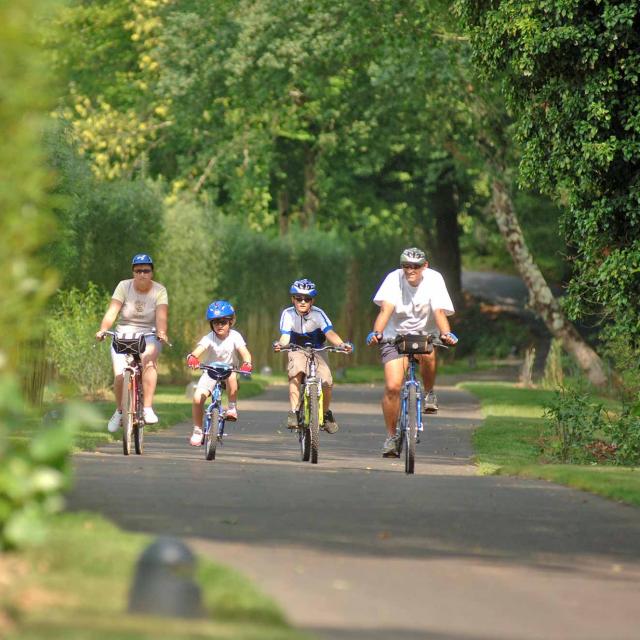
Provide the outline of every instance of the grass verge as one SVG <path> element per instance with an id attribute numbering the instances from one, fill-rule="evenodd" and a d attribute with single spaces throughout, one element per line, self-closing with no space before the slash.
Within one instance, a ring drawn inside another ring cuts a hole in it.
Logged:
<path id="1" fill-rule="evenodd" d="M 187 620 L 131 615 L 127 613 L 128 590 L 133 578 L 137 558 L 151 539 L 145 535 L 124 532 L 94 513 L 62 514 L 54 519 L 46 546 L 0 557 L 0 572 L 3 588 L 0 592 L 0 636 L 7 640 L 96 639 L 140 640 L 144 639 L 181 640 L 201 639 L 302 640 L 305 636 L 289 627 L 277 606 L 237 572 L 202 559 L 198 560 L 197 581 L 201 588 L 206 618 Z"/>
<path id="2" fill-rule="evenodd" d="M 493 383 L 469 382 L 458 385 L 480 398 L 485 419 L 483 424 L 474 434 L 473 442 L 480 473 L 511 475 L 544 479 L 631 504 L 640 505 L 640 467 L 620 467 L 604 465 L 584 465 L 552 464 L 542 459 L 540 443 L 545 429 L 543 418 L 544 406 L 553 397 L 553 391 L 520 388 L 508 383 Z"/>

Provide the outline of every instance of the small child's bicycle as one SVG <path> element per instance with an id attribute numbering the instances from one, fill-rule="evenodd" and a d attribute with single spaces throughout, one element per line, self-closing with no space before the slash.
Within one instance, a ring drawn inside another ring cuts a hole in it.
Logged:
<path id="1" fill-rule="evenodd" d="M 112 345 L 115 352 L 126 356 L 127 364 L 123 372 L 123 387 L 122 410 L 123 434 L 123 455 L 129 455 L 132 450 L 132 443 L 136 454 L 142 455 L 144 447 L 144 429 L 145 425 L 143 411 L 144 407 L 143 396 L 141 355 L 146 347 L 146 337 L 155 336 L 155 332 L 151 332 L 136 334 L 121 334 L 111 331 L 106 331 L 105 334 L 113 337 Z"/>
<path id="2" fill-rule="evenodd" d="M 280 352 L 299 351 L 304 353 L 307 358 L 307 370 L 300 389 L 300 403 L 297 410 L 298 422 L 297 435 L 300 446 L 302 460 L 317 464 L 319 449 L 319 431 L 324 422 L 322 380 L 317 373 L 317 358 L 316 353 L 323 351 L 349 353 L 351 352 L 341 347 L 327 345 L 320 347 L 314 347 L 310 345 L 302 346 L 293 343 L 280 347 Z"/>
<path id="3" fill-rule="evenodd" d="M 198 368 L 204 371 L 215 381 L 209 404 L 205 409 L 203 420 L 203 439 L 205 458 L 210 461 L 215 459 L 217 446 L 223 443 L 226 420 L 224 411 L 222 407 L 222 392 L 226 387 L 225 382 L 233 372 L 248 376 L 248 372 L 233 368 L 231 364 L 220 362 L 213 362 L 209 365 L 200 364 Z"/>
<path id="4" fill-rule="evenodd" d="M 401 406 L 396 429 L 398 457 L 402 454 L 403 448 L 405 455 L 405 473 L 414 474 L 416 444 L 420 442 L 420 436 L 424 430 L 422 407 L 423 396 L 420 382 L 416 377 L 416 368 L 418 361 L 415 355 L 432 353 L 434 346 L 449 348 L 440 339 L 438 334 L 429 334 L 425 335 L 399 335 L 394 338 L 381 340 L 380 343 L 395 344 L 399 353 L 408 356 L 408 366 L 406 367 L 404 383 L 401 392 Z"/>

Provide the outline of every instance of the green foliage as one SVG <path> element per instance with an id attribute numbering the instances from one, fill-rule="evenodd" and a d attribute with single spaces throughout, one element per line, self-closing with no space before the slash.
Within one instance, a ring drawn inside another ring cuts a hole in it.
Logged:
<path id="1" fill-rule="evenodd" d="M 63 286 L 83 288 L 90 281 L 108 290 L 112 289 L 119 280 L 129 276 L 131 257 L 140 251 L 154 255 L 162 228 L 162 203 L 157 189 L 143 180 L 115 180 L 109 183 L 95 179 L 85 159 L 80 158 L 64 132 L 60 131 L 46 139 L 51 164 L 59 176 L 55 189 L 58 205 L 55 209 L 61 231 L 60 235 L 48 248 L 49 261 L 58 267 L 63 276 Z"/>
<path id="2" fill-rule="evenodd" d="M 536 338 L 538 328 L 530 322 L 511 314 L 500 312 L 490 307 L 485 309 L 482 305 L 464 308 L 452 318 L 453 328 L 456 333 L 463 338 L 455 348 L 455 357 L 463 357 L 473 354 L 481 358 L 504 358 L 510 355 L 522 354 L 525 350 Z"/>
<path id="3" fill-rule="evenodd" d="M 17 364 L 20 358 L 29 356 L 29 345 L 40 342 L 43 332 L 43 308 L 55 285 L 55 275 L 44 269 L 40 260 L 42 247 L 55 233 L 48 190 L 52 182 L 41 141 L 53 101 L 52 75 L 39 43 L 42 37 L 41 25 L 49 22 L 51 4 L 41 0 L 23 0 L 0 3 L 0 39 L 3 45 L 0 61 L 0 159 L 0 235 L 3 240 L 0 244 L 0 428 L 0 549 L 20 546 L 41 541 L 46 516 L 61 506 L 60 493 L 67 483 L 67 459 L 75 423 L 71 417 L 40 431 L 31 439 L 19 441 L 10 436 L 24 424 L 30 414 L 21 391 L 25 381 L 19 377 L 24 371 Z"/>
<path id="4" fill-rule="evenodd" d="M 602 333 L 602 353 L 609 361 L 616 374 L 616 392 L 624 402 L 630 402 L 640 394 L 640 350 L 640 343 L 627 333 L 620 333 L 615 327 L 609 328 L 605 327 Z"/>
<path id="5" fill-rule="evenodd" d="M 95 334 L 109 302 L 109 297 L 94 284 L 90 283 L 84 290 L 73 289 L 60 291 L 54 302 L 53 307 L 48 319 L 48 336 L 47 349 L 56 371 L 66 382 L 71 383 L 84 395 L 95 396 L 111 385 L 112 367 L 106 349 L 96 348 Z"/>
<path id="6" fill-rule="evenodd" d="M 505 95 L 517 121 L 517 138 L 522 146 L 521 180 L 559 199 L 564 204 L 563 229 L 573 254 L 573 274 L 567 308 L 574 317 L 587 312 L 602 313 L 614 323 L 618 333 L 629 334 L 637 341 L 640 336 L 640 318 L 637 300 L 640 283 L 640 215 L 637 208 L 640 197 L 640 119 L 638 115 L 638 69 L 640 61 L 640 6 L 636 0 L 617 2 L 577 2 L 573 0 L 507 0 L 497 3 L 460 0 L 455 4 L 470 30 L 473 49 L 480 71 L 502 78 Z"/>
<path id="7" fill-rule="evenodd" d="M 0 470 L 0 550 L 37 544 L 43 541 L 46 531 L 46 518 L 63 507 L 61 493 L 69 487 L 70 475 L 69 452 L 72 446 L 75 433 L 79 426 L 91 417 L 91 413 L 81 406 L 68 407 L 61 416 L 50 416 L 51 422 L 41 427 L 27 439 L 11 438 L 12 433 L 20 431 L 27 417 L 20 392 L 11 378 L 5 375 L 0 381 Z"/>
<path id="8" fill-rule="evenodd" d="M 550 434 L 546 444 L 546 452 L 553 458 L 563 462 L 582 464 L 587 463 L 611 463 L 625 465 L 636 465 L 640 463 L 640 401 L 633 405 L 625 405 L 618 414 L 606 409 L 602 402 L 594 401 L 591 395 L 579 389 L 565 389 L 557 392 L 554 398 L 545 411 L 545 415 Z"/>

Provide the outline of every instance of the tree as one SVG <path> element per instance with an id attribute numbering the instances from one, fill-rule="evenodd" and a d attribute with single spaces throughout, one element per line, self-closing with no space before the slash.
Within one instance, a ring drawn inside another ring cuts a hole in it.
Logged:
<path id="1" fill-rule="evenodd" d="M 504 0 L 500 2 L 470 2 L 459 0 L 456 5 L 470 33 L 478 68 L 501 80 L 504 94 L 516 120 L 517 137 L 523 149 L 519 176 L 524 184 L 535 185 L 564 204 L 563 229 L 573 252 L 574 267 L 568 309 L 573 317 L 597 311 L 620 334 L 628 336 L 636 349 L 640 338 L 640 311 L 637 302 L 640 286 L 640 132 L 638 74 L 640 59 L 640 3 L 634 0 L 611 2 L 564 0 Z"/>

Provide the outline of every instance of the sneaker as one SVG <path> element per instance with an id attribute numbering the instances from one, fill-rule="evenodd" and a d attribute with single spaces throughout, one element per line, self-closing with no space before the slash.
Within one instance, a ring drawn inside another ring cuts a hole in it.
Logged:
<path id="1" fill-rule="evenodd" d="M 108 422 L 108 431 L 111 433 L 115 433 L 121 427 L 122 423 L 122 413 L 120 410 L 116 410 Z"/>
<path id="2" fill-rule="evenodd" d="M 322 427 L 326 432 L 330 434 L 334 434 L 338 431 L 339 427 L 335 420 L 331 410 L 327 410 L 324 414 L 324 423 Z"/>
<path id="3" fill-rule="evenodd" d="M 384 443 L 382 456 L 386 458 L 390 458 L 391 457 L 396 458 L 400 457 L 398 450 L 398 436 L 393 436 L 387 437 Z"/>
<path id="4" fill-rule="evenodd" d="M 228 421 L 237 421 L 238 416 L 236 407 L 228 407 L 225 413 L 225 419 Z"/>
<path id="5" fill-rule="evenodd" d="M 203 439 L 203 432 L 200 427 L 194 426 L 192 435 L 190 439 L 190 446 L 201 446 Z"/>
<path id="6" fill-rule="evenodd" d="M 298 416 L 296 411 L 289 411 L 287 417 L 287 427 L 290 429 L 297 429 L 299 425 Z"/>
<path id="7" fill-rule="evenodd" d="M 150 407 L 145 407 L 143 411 L 143 415 L 145 424 L 155 424 L 159 422 L 158 416 L 155 414 L 154 410 Z"/>
<path id="8" fill-rule="evenodd" d="M 436 395 L 433 390 L 429 390 L 426 394 L 423 401 L 423 413 L 438 413 L 438 400 Z"/>

